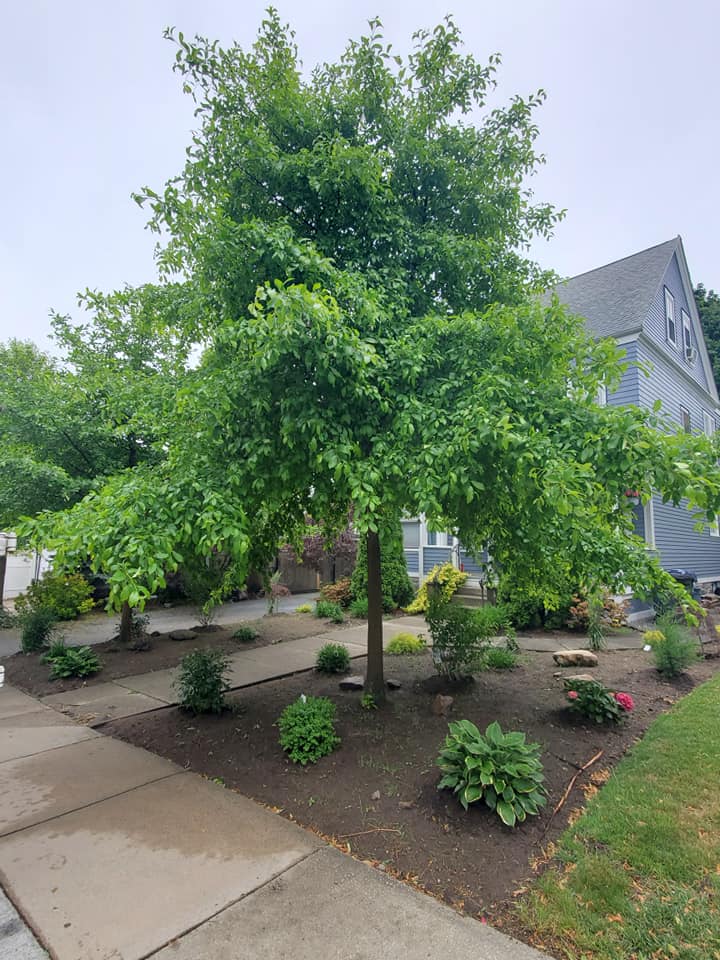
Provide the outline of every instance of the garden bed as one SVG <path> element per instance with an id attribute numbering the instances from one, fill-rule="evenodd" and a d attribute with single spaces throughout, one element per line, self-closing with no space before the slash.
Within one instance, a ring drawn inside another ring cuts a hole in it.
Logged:
<path id="1" fill-rule="evenodd" d="M 619 728 L 591 727 L 565 710 L 562 684 L 550 654 L 525 654 L 516 670 L 481 673 L 473 684 L 454 691 L 450 719 L 469 718 L 482 729 L 497 719 L 504 730 L 521 730 L 541 744 L 549 797 L 543 813 L 511 831 L 485 807 L 475 806 L 466 814 L 450 792 L 436 790 L 440 774 L 434 762 L 447 730 L 447 719 L 434 715 L 431 708 L 438 684 L 427 683 L 434 672 L 429 654 L 385 659 L 387 674 L 403 682 L 381 711 L 363 710 L 358 693 L 341 693 L 337 678 L 308 673 L 246 689 L 229 697 L 233 709 L 217 717 L 191 717 L 174 708 L 107 724 L 105 732 L 171 759 L 267 805 L 287 817 L 335 841 L 340 848 L 408 880 L 470 915 L 486 917 L 502 926 L 510 902 L 524 888 L 543 852 L 567 825 L 569 816 L 583 801 L 590 773 L 608 771 L 659 714 L 720 666 L 716 659 L 697 664 L 675 684 L 662 681 L 645 653 L 634 651 L 602 653 L 596 675 L 611 687 L 631 693 L 637 708 Z M 302 693 L 329 696 L 336 704 L 341 745 L 336 752 L 307 768 L 293 766 L 280 751 L 275 721 L 284 707 Z M 602 749 L 603 756 L 579 781 L 554 819 L 551 814 L 577 770 Z M 353 673 L 363 671 L 363 660 L 353 662 Z"/>
<path id="2" fill-rule="evenodd" d="M 50 667 L 42 662 L 40 653 L 26 654 L 18 653 L 4 659 L 6 681 L 31 695 L 38 696 L 67 691 L 86 685 L 173 667 L 190 651 L 196 649 L 218 649 L 229 654 L 257 647 L 315 635 L 338 627 L 334 624 L 307 614 L 280 614 L 207 628 L 193 627 L 192 632 L 197 634 L 194 640 L 174 641 L 167 632 L 148 637 L 150 647 L 145 650 L 132 650 L 115 639 L 91 646 L 103 663 L 101 671 L 91 677 L 49 680 Z M 243 642 L 233 638 L 233 634 L 240 626 L 254 629 L 258 635 L 254 641 Z M 70 638 L 67 645 L 75 645 L 80 642 Z M 349 626 L 359 621 L 349 621 L 344 625 Z"/>

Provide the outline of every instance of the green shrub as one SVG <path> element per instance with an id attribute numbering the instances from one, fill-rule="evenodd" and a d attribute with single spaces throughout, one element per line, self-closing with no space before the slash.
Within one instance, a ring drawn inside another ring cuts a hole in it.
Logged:
<path id="1" fill-rule="evenodd" d="M 320 600 L 316 602 L 315 611 L 315 616 L 319 618 L 330 619 L 336 623 L 343 623 L 345 618 L 342 608 L 339 604 L 330 601 Z"/>
<path id="2" fill-rule="evenodd" d="M 313 606 L 310 604 L 303 604 L 295 608 L 295 613 L 313 613 Z"/>
<path id="3" fill-rule="evenodd" d="M 232 638 L 241 642 L 246 643 L 254 642 L 258 637 L 257 631 L 250 627 L 246 626 L 241 626 L 232 634 Z"/>
<path id="4" fill-rule="evenodd" d="M 371 692 L 366 692 L 361 695 L 360 702 L 361 709 L 368 711 L 377 710 L 378 708 L 376 700 L 374 696 Z"/>
<path id="5" fill-rule="evenodd" d="M 614 693 L 598 680 L 579 680 L 565 679 L 564 684 L 569 704 L 571 710 L 587 717 L 597 724 L 608 723 L 619 723 L 627 712 L 633 709 L 634 704 L 629 694 L 621 693 Z"/>
<path id="6" fill-rule="evenodd" d="M 424 612 L 428 609 L 428 584 L 434 584 L 440 591 L 440 599 L 445 602 L 449 602 L 451 598 L 468 579 L 468 574 L 455 568 L 451 562 L 440 565 L 435 565 L 424 580 L 414 600 L 405 608 L 407 613 L 413 614 Z"/>
<path id="7" fill-rule="evenodd" d="M 99 672 L 102 666 L 100 659 L 89 646 L 73 647 L 67 647 L 61 639 L 52 644 L 48 652 L 42 659 L 51 665 L 50 679 L 57 679 L 75 677 L 85 677 Z"/>
<path id="8" fill-rule="evenodd" d="M 349 609 L 350 616 L 354 618 L 367 619 L 368 615 L 368 603 L 367 596 L 363 598 L 355 599 L 351 602 Z"/>
<path id="9" fill-rule="evenodd" d="M 333 583 L 324 584 L 320 590 L 321 599 L 340 604 L 343 607 L 348 607 L 352 600 L 352 592 L 351 577 L 345 577 Z"/>
<path id="10" fill-rule="evenodd" d="M 29 608 L 19 616 L 21 627 L 21 648 L 24 653 L 38 652 L 49 644 L 53 635 L 57 617 L 54 611 L 44 607 Z"/>
<path id="11" fill-rule="evenodd" d="M 450 679 L 458 679 L 469 676 L 476 670 L 481 668 L 484 652 L 496 630 L 493 620 L 481 612 L 484 608 L 470 609 L 450 603 L 431 602 L 426 618 L 433 642 L 432 657 L 438 672 Z"/>
<path id="12" fill-rule="evenodd" d="M 382 600 L 384 610 L 389 613 L 400 607 L 405 607 L 413 600 L 414 590 L 408 574 L 403 545 L 401 525 L 399 521 L 380 531 Z M 356 566 L 351 579 L 353 600 L 367 600 L 367 558 L 366 541 L 364 537 L 360 539 Z"/>
<path id="13" fill-rule="evenodd" d="M 66 574 L 51 571 L 45 574 L 43 578 L 32 583 L 25 594 L 18 597 L 15 603 L 16 611 L 20 614 L 39 608 L 45 608 L 54 612 L 56 620 L 71 620 L 93 608 L 92 587 L 80 573 Z"/>
<path id="14" fill-rule="evenodd" d="M 666 614 L 656 619 L 657 630 L 662 634 L 662 639 L 656 639 L 651 645 L 656 667 L 659 672 L 666 678 L 675 678 L 699 658 L 698 644 L 693 638 L 688 628 L 676 620 L 672 614 Z"/>
<path id="15" fill-rule="evenodd" d="M 494 646 L 487 649 L 483 658 L 483 666 L 494 670 L 512 669 L 517 665 L 518 659 L 518 654 L 513 650 L 503 647 L 496 647 Z"/>
<path id="16" fill-rule="evenodd" d="M 483 736 L 474 724 L 466 720 L 449 723 L 449 733 L 437 762 L 443 774 L 437 789 L 452 789 L 465 809 L 472 803 L 482 800 L 508 827 L 525 820 L 527 815 L 536 815 L 546 802 L 542 764 L 539 758 L 540 748 L 538 744 L 526 742 L 525 734 L 518 732 L 503 733 L 497 722 L 490 723 Z"/>
<path id="17" fill-rule="evenodd" d="M 390 655 L 398 655 L 422 653 L 426 648 L 425 640 L 420 636 L 415 635 L 408 632 L 403 632 L 394 636 L 389 642 L 386 648 L 386 653 Z"/>
<path id="18" fill-rule="evenodd" d="M 17 626 L 20 622 L 18 616 L 1 606 L 0 607 L 0 629 L 11 629 Z"/>
<path id="19" fill-rule="evenodd" d="M 206 713 L 221 713 L 225 706 L 225 693 L 229 688 L 226 677 L 229 661 L 220 650 L 194 650 L 182 659 L 178 678 L 175 684 L 180 696 L 180 705 L 186 710 L 195 714 Z"/>
<path id="20" fill-rule="evenodd" d="M 332 752 L 341 742 L 335 731 L 335 704 L 327 698 L 301 695 L 298 699 L 284 709 L 277 722 L 280 733 L 279 743 L 293 762 L 303 765 L 316 762 L 322 757 Z"/>
<path id="21" fill-rule="evenodd" d="M 330 674 L 343 673 L 349 668 L 350 662 L 349 650 L 344 645 L 337 643 L 327 643 L 320 648 L 317 654 L 316 661 L 316 669 L 320 672 Z"/>

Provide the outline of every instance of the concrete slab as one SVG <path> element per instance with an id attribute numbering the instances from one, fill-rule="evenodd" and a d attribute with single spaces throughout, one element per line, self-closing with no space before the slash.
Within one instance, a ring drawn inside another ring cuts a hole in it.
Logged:
<path id="1" fill-rule="evenodd" d="M 0 720 L 0 763 L 32 755 L 100 736 L 94 731 L 75 723 L 50 709 L 39 707 L 35 712 Z"/>
<path id="2" fill-rule="evenodd" d="M 10 685 L 7 684 L 0 687 L 0 720 L 3 719 L 37 711 L 38 709 L 38 701 Z"/>
<path id="3" fill-rule="evenodd" d="M 119 678 L 114 682 L 119 686 L 166 704 L 176 703 L 178 696 L 174 684 L 179 672 L 178 668 L 174 667 L 129 677 Z"/>
<path id="4" fill-rule="evenodd" d="M 44 697 L 41 702 L 64 714 L 91 726 L 100 724 L 112 719 L 130 716 L 166 706 L 167 701 L 145 695 L 114 682 L 106 682 Z"/>
<path id="5" fill-rule="evenodd" d="M 273 878 L 317 849 L 319 842 L 308 833 L 233 792 L 188 773 L 181 773 L 0 839 L 0 868 L 12 897 L 57 960 L 140 960 Z"/>
<path id="6" fill-rule="evenodd" d="M 31 932 L 3 892 L 0 889 L 0 956 L 5 960 L 47 960 L 48 955 L 40 946 Z"/>
<path id="7" fill-rule="evenodd" d="M 427 624 L 423 615 L 407 615 L 409 616 L 391 619 L 385 622 L 387 626 L 397 627 L 400 630 L 414 633 L 423 632 L 427 637 L 428 633 Z"/>
<path id="8" fill-rule="evenodd" d="M 324 848 L 265 886 L 153 956 L 151 960 L 268 960 L 315 960 L 320 957 L 348 960 L 435 960 L 439 957 L 452 957 L 456 960 L 545 960 L 544 955 L 475 920 L 465 918 L 431 898 L 331 848 Z"/>
<path id="9" fill-rule="evenodd" d="M 99 737 L 90 741 L 72 744 L 32 756 L 6 762 L 0 765 L 0 836 L 37 824 L 150 782 L 182 772 L 176 765 L 151 753 L 110 738 Z"/>

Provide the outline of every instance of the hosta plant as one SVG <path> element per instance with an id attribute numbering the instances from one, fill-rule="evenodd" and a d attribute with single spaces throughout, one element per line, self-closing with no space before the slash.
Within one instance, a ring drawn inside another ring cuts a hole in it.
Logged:
<path id="1" fill-rule="evenodd" d="M 543 769 L 539 756 L 539 744 L 527 743 L 525 734 L 518 732 L 503 733 L 499 724 L 493 721 L 483 735 L 471 721 L 461 720 L 449 724 L 449 734 L 436 762 L 443 774 L 437 789 L 452 789 L 465 809 L 472 803 L 481 801 L 497 814 L 506 825 L 513 826 L 525 820 L 528 815 L 536 815 L 546 802 Z"/>
<path id="2" fill-rule="evenodd" d="M 60 640 L 53 643 L 43 658 L 44 662 L 49 663 L 51 667 L 50 679 L 64 679 L 74 677 L 86 677 L 96 673 L 102 668 L 102 663 L 96 654 L 89 646 L 73 647 L 66 646 L 64 641 Z"/>

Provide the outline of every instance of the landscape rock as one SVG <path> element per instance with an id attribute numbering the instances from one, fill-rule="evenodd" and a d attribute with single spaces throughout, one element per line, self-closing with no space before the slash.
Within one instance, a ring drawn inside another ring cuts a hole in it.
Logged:
<path id="1" fill-rule="evenodd" d="M 386 678 L 386 685 L 388 689 L 392 690 L 396 690 L 401 688 L 403 684 L 399 680 L 391 678 Z"/>
<path id="2" fill-rule="evenodd" d="M 415 805 L 413 801 L 399 801 L 398 806 L 402 809 L 412 809 Z"/>
<path id="3" fill-rule="evenodd" d="M 437 716 L 446 717 L 448 714 L 453 704 L 454 700 L 452 696 L 437 694 L 433 700 L 431 707 L 432 713 Z"/>
<path id="4" fill-rule="evenodd" d="M 371 796 L 371 800 L 376 801 L 380 800 L 381 796 L 380 791 L 376 789 Z"/>
<path id="5" fill-rule="evenodd" d="M 558 665 L 563 667 L 576 666 L 593 667 L 598 665 L 598 658 L 596 654 L 590 651 L 584 650 L 564 650 L 553 653 L 553 658 Z"/>
<path id="6" fill-rule="evenodd" d="M 571 675 L 563 674 L 559 674 L 559 676 L 562 676 L 564 680 L 574 682 L 578 681 L 583 682 L 593 682 L 597 679 L 589 674 L 575 674 Z"/>
<path id="7" fill-rule="evenodd" d="M 342 690 L 354 690 L 352 691 L 362 690 L 364 686 L 364 680 L 362 676 L 352 676 L 344 678 L 339 681 L 339 688 Z"/>
<path id="8" fill-rule="evenodd" d="M 183 630 L 181 629 L 172 631 L 168 634 L 169 638 L 174 641 L 185 641 L 197 639 L 197 634 L 191 630 Z"/>

